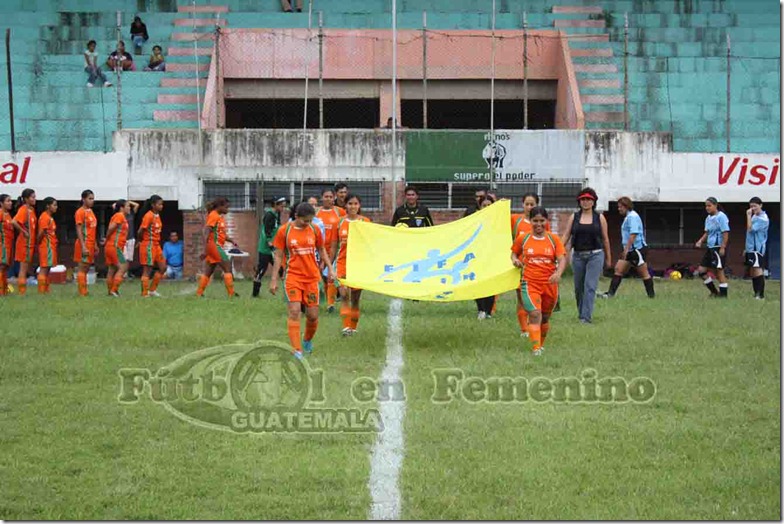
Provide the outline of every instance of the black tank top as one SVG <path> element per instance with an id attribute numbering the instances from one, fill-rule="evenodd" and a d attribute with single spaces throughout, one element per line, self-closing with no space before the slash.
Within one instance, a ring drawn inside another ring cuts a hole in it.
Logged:
<path id="1" fill-rule="evenodd" d="M 597 212 L 593 211 L 593 222 L 590 224 L 580 224 L 580 218 L 582 211 L 577 211 L 574 216 L 571 233 L 572 237 L 572 244 L 574 251 L 589 251 L 602 249 L 602 235 L 600 218 Z"/>

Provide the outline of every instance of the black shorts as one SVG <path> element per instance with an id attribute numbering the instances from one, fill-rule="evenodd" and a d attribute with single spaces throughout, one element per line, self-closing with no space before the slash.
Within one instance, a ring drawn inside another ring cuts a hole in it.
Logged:
<path id="1" fill-rule="evenodd" d="M 719 252 L 719 248 L 707 248 L 701 261 L 700 266 L 708 268 L 713 268 L 719 270 L 723 270 L 725 267 L 726 256 L 721 256 Z"/>
<path id="2" fill-rule="evenodd" d="M 761 254 L 758 252 L 746 252 L 744 262 L 745 266 L 752 268 L 759 268 L 761 269 L 766 267 L 766 256 Z"/>
<path id="3" fill-rule="evenodd" d="M 639 267 L 647 263 L 647 259 L 648 247 L 643 247 L 639 249 L 631 249 L 627 254 L 625 260 L 630 263 L 635 267 Z"/>

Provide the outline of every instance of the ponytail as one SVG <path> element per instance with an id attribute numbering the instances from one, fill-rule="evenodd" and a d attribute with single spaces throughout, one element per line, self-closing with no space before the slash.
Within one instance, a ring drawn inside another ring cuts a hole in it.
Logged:
<path id="1" fill-rule="evenodd" d="M 144 216 L 147 212 L 151 210 L 153 204 L 163 200 L 163 198 L 156 194 L 152 194 L 150 198 L 146 200 L 143 206 L 141 211 L 141 215 Z"/>
<path id="2" fill-rule="evenodd" d="M 118 199 L 113 205 L 113 209 L 115 213 L 120 212 L 127 203 L 127 200 L 123 199 Z"/>
<path id="3" fill-rule="evenodd" d="M 94 196 L 94 194 L 92 190 L 86 189 L 81 194 L 81 205 L 84 205 L 84 200 L 90 196 Z"/>
<path id="4" fill-rule="evenodd" d="M 48 211 L 49 206 L 53 205 L 52 204 L 57 202 L 55 198 L 51 197 L 47 197 L 43 200 L 44 210 Z"/>
<path id="5" fill-rule="evenodd" d="M 212 211 L 229 203 L 229 201 L 226 197 L 220 196 L 214 199 L 206 204 L 206 208 L 207 212 L 212 212 Z"/>

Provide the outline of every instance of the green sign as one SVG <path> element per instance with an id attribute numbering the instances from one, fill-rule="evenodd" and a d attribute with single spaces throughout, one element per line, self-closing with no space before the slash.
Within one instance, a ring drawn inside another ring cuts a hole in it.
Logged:
<path id="1" fill-rule="evenodd" d="M 495 183 L 534 182 L 554 180 L 581 180 L 584 176 L 584 135 L 583 131 L 559 130 L 542 131 L 498 130 L 493 133 L 481 131 L 406 131 L 406 180 L 411 181 L 473 182 L 489 182 L 492 173 Z"/>

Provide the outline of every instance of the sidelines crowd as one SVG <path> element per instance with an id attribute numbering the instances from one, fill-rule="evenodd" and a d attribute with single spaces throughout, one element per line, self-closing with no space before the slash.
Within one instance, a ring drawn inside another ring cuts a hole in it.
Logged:
<path id="1" fill-rule="evenodd" d="M 548 211 L 539 204 L 539 196 L 531 192 L 523 196 L 523 213 L 511 215 L 511 263 L 522 270 L 517 295 L 517 317 L 522 337 L 530 338 L 533 355 L 540 355 L 550 328 L 549 320 L 559 301 L 559 285 L 570 251 L 579 321 L 591 324 L 595 297 L 614 298 L 626 273 L 633 267 L 641 278 L 648 297 L 655 298 L 654 285 L 646 261 L 648 251 L 642 221 L 628 196 L 618 199 L 618 211 L 624 218 L 621 228 L 621 251 L 608 292 L 600 293 L 597 288 L 602 269 L 612 264 L 606 218 L 594 209 L 598 197 L 592 188 L 583 188 L 576 198 L 580 210 L 571 215 L 561 236 L 550 232 Z M 349 337 L 358 331 L 361 291 L 340 284 L 346 277 L 346 256 L 351 222 L 370 220 L 361 214 L 361 196 L 351 193 L 344 182 L 323 191 L 320 198 L 313 196 L 289 209 L 287 197 L 271 198 L 271 207 L 265 210 L 259 232 L 258 267 L 253 283 L 253 298 L 260 295 L 261 279 L 271 267 L 269 290 L 275 296 L 281 287 L 288 309 L 287 329 L 294 354 L 299 358 L 313 351 L 313 339 L 317 331 L 320 295 L 325 294 L 328 313 L 334 312 L 339 295 L 341 300 L 342 334 Z M 133 219 L 140 206 L 123 198 L 115 202 L 104 241 L 98 242 L 96 235 L 98 222 L 93 211 L 96 195 L 90 189 L 81 192 L 81 204 L 75 214 L 75 241 L 73 259 L 79 296 L 89 295 L 87 274 L 102 246 L 107 269 L 107 294 L 118 297 L 130 260 L 136 251 L 142 267 L 141 296 L 159 298 L 158 285 L 168 272 L 161 241 L 163 198 L 153 194 L 141 209 L 142 220 L 137 231 L 132 232 Z M 50 293 L 50 269 L 58 264 L 58 243 L 55 218 L 59 205 L 53 197 L 44 198 L 39 217 L 35 190 L 26 188 L 16 202 L 7 194 L 0 195 L 0 296 L 8 295 L 8 268 L 18 261 L 18 294 L 24 297 L 36 250 L 39 266 L 37 285 L 39 295 Z M 730 224 L 718 201 L 712 197 L 705 200 L 706 216 L 702 235 L 694 244 L 706 250 L 697 271 L 712 297 L 728 298 L 728 283 L 725 271 Z M 236 297 L 231 263 L 225 245 L 236 244 L 227 234 L 225 217 L 231 206 L 226 197 L 217 197 L 207 205 L 208 215 L 203 229 L 201 257 L 203 264 L 196 295 L 202 297 L 216 269 L 220 268 L 228 297 Z M 746 213 L 744 263 L 750 270 L 754 298 L 763 300 L 765 284 L 763 276 L 769 221 L 758 196 L 751 199 Z M 405 203 L 395 210 L 390 225 L 397 227 L 432 227 L 433 220 L 427 207 L 420 204 L 417 188 L 408 185 L 405 190 Z M 479 319 L 489 318 L 495 311 L 496 296 L 478 299 Z M 467 214 L 493 204 L 497 197 L 481 189 Z M 304 337 L 301 333 L 301 316 L 305 315 Z M 707 271 L 714 271 L 719 287 Z"/>

